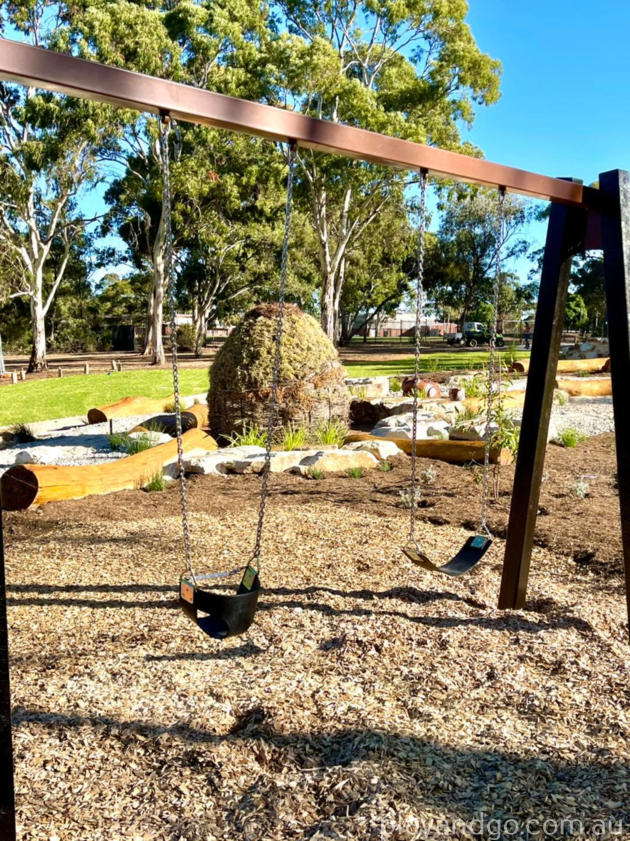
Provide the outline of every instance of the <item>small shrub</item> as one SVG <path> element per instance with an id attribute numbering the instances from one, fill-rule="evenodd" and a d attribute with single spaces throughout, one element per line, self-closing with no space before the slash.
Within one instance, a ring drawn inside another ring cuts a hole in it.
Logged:
<path id="1" fill-rule="evenodd" d="M 10 429 L 10 433 L 16 443 L 22 444 L 37 441 L 36 437 L 32 432 L 28 425 L 20 423 L 13 425 Z"/>
<path id="2" fill-rule="evenodd" d="M 324 471 L 320 469 L 315 467 L 308 468 L 307 474 L 310 478 L 316 480 L 320 480 L 324 478 Z"/>
<path id="3" fill-rule="evenodd" d="M 340 420 L 334 419 L 318 425 L 313 429 L 313 443 L 324 445 L 335 445 L 342 446 L 348 433 L 348 426 Z"/>
<path id="4" fill-rule="evenodd" d="M 193 351 L 195 348 L 196 335 L 194 326 L 191 324 L 187 324 L 177 327 L 177 345 L 179 350 L 188 351 Z"/>
<path id="5" fill-rule="evenodd" d="M 487 390 L 487 383 L 483 374 L 475 374 L 471 379 L 467 380 L 464 384 L 467 398 L 481 398 L 486 396 Z"/>
<path id="6" fill-rule="evenodd" d="M 166 483 L 162 469 L 152 476 L 148 482 L 145 486 L 145 490 L 149 492 L 157 492 L 164 491 L 166 487 Z"/>
<path id="7" fill-rule="evenodd" d="M 564 448 L 571 448 L 575 447 L 580 443 L 587 439 L 588 436 L 572 427 L 567 427 L 559 432 L 558 441 Z"/>
<path id="8" fill-rule="evenodd" d="M 154 444 L 149 435 L 142 434 L 136 438 L 128 438 L 125 448 L 126 452 L 131 455 L 153 448 Z"/>
<path id="9" fill-rule="evenodd" d="M 176 409 L 175 401 L 171 401 L 173 402 L 165 403 L 163 411 L 166 413 L 175 413 Z"/>
<path id="10" fill-rule="evenodd" d="M 130 439 L 126 432 L 122 432 L 120 433 L 113 433 L 108 435 L 108 440 L 111 450 L 119 450 L 121 451 L 126 450 Z"/>
<path id="11" fill-rule="evenodd" d="M 392 377 L 389 381 L 389 386 L 390 392 L 394 393 L 394 394 L 402 392 L 402 381 L 397 377 Z"/>
<path id="12" fill-rule="evenodd" d="M 513 417 L 509 410 L 507 411 L 502 407 L 497 407 L 492 414 L 492 422 L 496 424 L 497 428 L 490 439 L 490 444 L 493 448 L 508 449 L 512 454 L 516 454 L 518 449 L 520 434 L 520 427 L 516 425 Z"/>
<path id="13" fill-rule="evenodd" d="M 428 486 L 432 486 L 435 482 L 439 474 L 439 472 L 436 467 L 430 465 L 423 470 L 420 474 L 421 481 Z"/>
<path id="14" fill-rule="evenodd" d="M 517 360 L 517 354 L 515 346 L 509 346 L 501 355 L 503 363 L 509 367 L 514 364 Z"/>
<path id="15" fill-rule="evenodd" d="M 364 469 L 361 467 L 353 467 L 348 469 L 347 474 L 348 478 L 358 479 L 363 477 L 364 473 Z"/>
<path id="16" fill-rule="evenodd" d="M 382 472 L 389 472 L 393 469 L 393 465 L 390 462 L 386 461 L 381 461 L 379 464 L 379 470 Z"/>
<path id="17" fill-rule="evenodd" d="M 421 499 L 422 493 L 420 489 L 416 487 L 415 492 L 410 488 L 409 489 L 401 490 L 399 494 L 403 507 L 408 509 L 417 508 Z"/>
<path id="18" fill-rule="evenodd" d="M 425 388 L 421 387 L 416 390 L 417 398 L 418 400 L 422 400 L 427 399 L 427 392 Z"/>
<path id="19" fill-rule="evenodd" d="M 308 440 L 308 430 L 304 425 L 297 426 L 291 423 L 283 429 L 283 436 L 279 445 L 281 449 L 286 451 L 303 449 L 306 445 Z"/>
<path id="20" fill-rule="evenodd" d="M 558 405 L 562 407 L 566 405 L 568 401 L 568 395 L 564 392 L 560 390 L 556 390 L 555 395 L 555 399 Z"/>
<path id="21" fill-rule="evenodd" d="M 588 496 L 590 487 L 589 483 L 582 476 L 577 480 L 568 486 L 569 493 L 577 498 L 582 499 L 586 498 Z"/>
<path id="22" fill-rule="evenodd" d="M 468 406 L 464 406 L 457 413 L 455 425 L 456 427 L 460 427 L 466 425 L 471 421 L 476 420 L 479 416 L 478 410 Z"/>
<path id="23" fill-rule="evenodd" d="M 266 431 L 262 430 L 255 424 L 249 424 L 246 421 L 241 432 L 233 432 L 229 438 L 229 447 L 234 447 L 250 445 L 264 447 L 266 446 L 267 439 L 267 435 Z"/>

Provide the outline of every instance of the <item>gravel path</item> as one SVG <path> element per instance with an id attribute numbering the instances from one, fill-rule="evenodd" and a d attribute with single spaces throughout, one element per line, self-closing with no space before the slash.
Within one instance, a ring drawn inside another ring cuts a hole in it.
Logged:
<path id="1" fill-rule="evenodd" d="M 552 414 L 552 419 L 560 429 L 572 427 L 590 437 L 596 435 L 614 431 L 614 423 L 611 397 L 584 397 L 572 399 L 563 406 L 555 405 Z"/>

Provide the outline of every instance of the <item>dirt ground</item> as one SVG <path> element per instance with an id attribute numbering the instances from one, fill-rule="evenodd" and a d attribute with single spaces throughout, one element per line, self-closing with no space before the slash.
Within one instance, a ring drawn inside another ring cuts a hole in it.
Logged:
<path id="1" fill-rule="evenodd" d="M 390 472 L 373 471 L 360 479 L 274 476 L 264 545 L 263 587 L 256 622 L 243 637 L 220 642 L 205 638 L 177 609 L 176 584 L 183 566 L 176 486 L 163 493 L 128 492 L 50 505 L 36 511 L 5 515 L 18 807 L 21 841 L 118 841 L 122 839 L 185 841 L 317 839 L 390 840 L 496 838 L 630 838 L 629 702 L 630 652 L 627 636 L 612 436 L 599 436 L 571 450 L 550 446 L 526 610 L 501 612 L 496 609 L 503 543 L 499 537 L 476 572 L 457 580 L 430 576 L 407 564 L 400 552 L 409 517 L 399 497 L 408 480 L 408 458 L 399 456 Z M 255 476 L 193 477 L 189 486 L 196 571 L 227 569 L 245 560 L 253 542 L 260 478 Z M 431 557 L 444 562 L 469 533 L 460 528 L 478 517 L 480 486 L 475 470 L 431 462 L 438 472 L 421 508 L 420 539 Z M 511 469 L 503 469 L 501 499 L 491 507 L 490 525 L 499 535 L 505 526 Z M 589 496 L 580 500 L 570 488 L 586 475 Z"/>

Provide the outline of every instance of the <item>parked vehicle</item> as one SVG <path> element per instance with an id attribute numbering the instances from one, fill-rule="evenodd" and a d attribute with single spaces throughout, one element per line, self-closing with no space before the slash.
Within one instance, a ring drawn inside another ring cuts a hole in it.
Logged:
<path id="1" fill-rule="evenodd" d="M 465 322 L 462 331 L 457 332 L 447 339 L 448 343 L 454 345 L 465 345 L 469 347 L 474 347 L 485 344 L 489 344 L 491 335 L 487 326 L 480 322 Z M 504 345 L 504 339 L 502 334 L 497 333 L 496 340 L 496 345 L 500 347 Z"/>

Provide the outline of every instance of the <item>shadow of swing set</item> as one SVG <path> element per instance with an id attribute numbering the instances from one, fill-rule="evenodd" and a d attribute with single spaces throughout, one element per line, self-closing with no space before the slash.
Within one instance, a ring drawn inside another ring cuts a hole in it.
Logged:
<path id="1" fill-rule="evenodd" d="M 170 228 L 169 136 L 173 119 L 251 134 L 287 145 L 288 182 L 268 431 L 273 432 L 283 321 L 294 171 L 299 148 L 326 152 L 419 173 L 421 191 L 416 298 L 417 325 L 421 321 L 423 300 L 423 263 L 427 178 L 446 177 L 498 189 L 498 254 L 494 293 L 498 292 L 505 192 L 510 192 L 552 201 L 545 247 L 499 597 L 499 608 L 516 609 L 524 607 L 565 306 L 573 257 L 589 250 L 603 250 L 604 260 L 627 608 L 630 617 L 630 446 L 623 434 L 630 426 L 630 241 L 630 172 L 615 170 L 599 174 L 599 189 L 585 187 L 578 180 L 553 178 L 341 124 L 335 124 L 296 113 L 80 59 L 0 38 L 0 79 L 163 116 L 160 133 L 166 201 L 167 253 L 171 326 L 174 330 L 175 307 Z M 271 437 L 268 433 L 254 552 L 246 567 L 198 576 L 192 565 L 182 451 L 177 348 L 173 345 L 173 373 L 178 433 L 178 455 L 186 568 L 180 582 L 180 604 L 187 615 L 211 637 L 223 638 L 243 633 L 253 620 L 260 591 L 260 554 L 268 487 Z M 449 562 L 440 567 L 430 560 L 415 541 L 413 503 L 411 507 L 409 538 L 402 550 L 413 563 L 426 570 L 450 576 L 462 575 L 478 564 L 492 542 L 486 521 L 487 491 L 484 486 L 480 529 Z M 10 706 L 5 585 L 0 522 L 0 756 L 11 762 Z M 488 472 L 490 411 L 496 388 L 494 381 L 495 323 L 491 335 L 486 428 L 485 477 Z M 234 594 L 215 589 L 219 580 L 241 576 Z M 416 448 L 412 445 L 411 494 L 416 490 Z M 414 397 L 412 437 L 415 443 L 417 401 Z M 15 838 L 10 820 L 2 837 Z M 419 346 L 415 346 L 415 375 L 418 379 Z M 0 827 L 9 812 L 0 803 Z"/>

